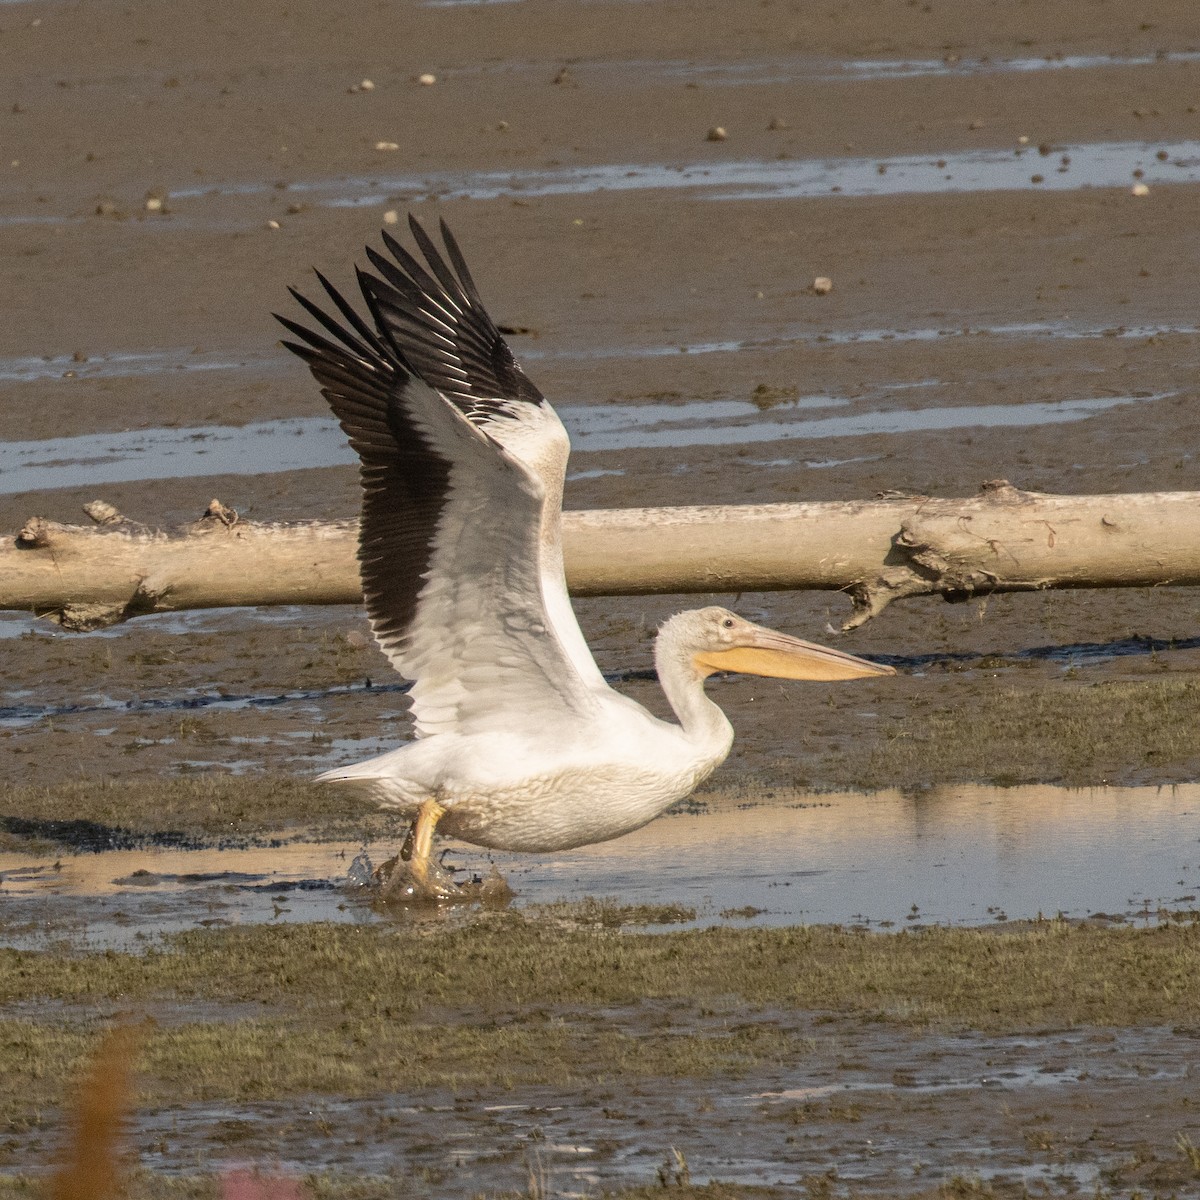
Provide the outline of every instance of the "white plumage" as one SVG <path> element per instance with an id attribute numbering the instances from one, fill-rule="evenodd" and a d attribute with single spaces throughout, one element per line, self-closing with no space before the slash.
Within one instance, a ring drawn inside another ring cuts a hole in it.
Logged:
<path id="1" fill-rule="evenodd" d="M 561 545 L 561 501 L 570 441 L 557 415 L 521 370 L 482 304 L 458 246 L 442 223 L 445 258 L 414 218 L 409 220 L 424 266 L 384 231 L 389 256 L 367 249 L 377 274 L 357 273 L 370 318 L 366 320 L 318 273 L 337 316 L 292 293 L 331 338 L 281 317 L 298 341 L 284 343 L 306 360 L 361 460 L 363 505 L 359 552 L 366 606 L 377 641 L 401 675 L 410 680 L 416 740 L 384 755 L 321 775 L 319 781 L 362 787 L 381 804 L 413 816 L 409 890 L 442 895 L 453 889 L 429 861 L 433 827 L 483 846 L 526 851 L 558 850 L 620 836 L 648 822 L 690 791 L 726 757 L 734 736 L 729 722 L 703 691 L 703 679 L 719 669 L 791 678 L 839 679 L 891 673 L 891 668 L 764 629 L 718 607 L 682 613 L 663 625 L 656 643 L 656 668 L 679 725 L 664 722 L 606 685 L 578 627 L 565 586 Z"/>

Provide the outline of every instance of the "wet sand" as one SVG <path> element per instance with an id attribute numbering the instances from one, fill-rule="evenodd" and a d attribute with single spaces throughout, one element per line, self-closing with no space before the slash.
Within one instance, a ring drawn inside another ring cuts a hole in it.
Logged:
<path id="1" fill-rule="evenodd" d="M 10 301 L 0 333 L 0 442 L 326 417 L 323 401 L 270 319 L 315 264 L 341 283 L 390 210 L 451 222 L 491 308 L 536 382 L 558 405 L 597 409 L 642 432 L 622 442 L 581 434 L 566 503 L 578 507 L 857 498 L 892 489 L 961 496 L 998 476 L 1030 489 L 1075 493 L 1200 489 L 1195 286 L 1200 25 L 1182 0 L 1082 7 L 1074 3 L 807 5 L 524 0 L 502 4 L 199 6 L 36 0 L 0 6 L 4 145 L 0 229 Z M 994 1051 L 1016 1074 L 993 1090 L 985 1081 L 994 1049 L 967 1037 L 966 1091 L 935 1090 L 947 1044 L 914 1038 L 885 1046 L 857 1025 L 836 1067 L 801 1057 L 760 1079 L 680 1094 L 668 1085 L 508 1097 L 517 1116 L 482 1116 L 502 1095 L 464 1102 L 463 1138 L 490 1140 L 495 1156 L 481 1166 L 420 1139 L 446 1133 L 445 1097 L 422 1097 L 408 1158 L 438 1196 L 524 1185 L 532 1144 L 557 1188 L 649 1181 L 670 1144 L 686 1150 L 694 1177 L 893 1192 L 975 1174 L 1043 1187 L 1189 1187 L 1176 1143 L 1189 1084 L 1142 1066 L 1178 1058 L 1178 1033 L 1080 1031 Z M 402 736 L 403 697 L 376 685 L 390 677 L 352 609 L 143 620 L 107 634 L 74 637 L 16 619 L 0 620 L 0 783 L 25 786 L 219 772 L 312 774 L 338 756 L 361 758 Z M 845 688 L 783 688 L 741 679 L 717 685 L 740 737 L 720 785 L 861 783 L 861 761 L 898 721 L 1112 684 L 1194 679 L 1200 650 L 1160 648 L 1196 634 L 1195 592 L 1167 589 L 898 604 L 844 643 L 856 652 L 907 657 L 903 678 Z M 352 515 L 358 503 L 352 466 L 96 481 L 81 473 L 51 489 L 0 488 L 0 529 L 15 530 L 33 513 L 70 521 L 98 494 L 135 519 L 165 525 L 196 518 L 213 495 L 260 520 Z M 334 1161 L 321 1126 L 280 1110 L 224 1110 L 146 1118 L 139 1141 L 147 1165 L 170 1170 L 221 1140 L 307 1168 Z M 689 597 L 587 600 L 580 617 L 605 671 L 645 671 L 654 626 Z M 815 638 L 849 611 L 842 596 L 738 596 L 745 614 Z M 1094 781 L 1154 784 L 1196 779 L 1200 744 L 1163 757 L 1096 761 Z M 1063 768 L 1050 747 L 1013 764 L 1014 779 L 1054 780 Z M 43 1134 L 5 1149 L 5 1170 L 37 1166 L 48 1152 Z M 856 1059 L 873 1063 L 864 1097 L 830 1099 Z M 1007 425 L 996 414 L 1037 405 L 1078 418 Z M 785 1092 L 760 1122 L 744 1120 L 753 1090 Z M 661 708 L 652 684 L 624 675 L 629 694 Z M 798 430 L 799 423 L 846 416 L 857 426 Z M 1120 1086 L 1096 1069 L 1111 1045 Z M 650 439 L 648 406 L 670 408 Z M 781 1016 L 807 1038 L 811 1014 Z M 399 1121 L 371 1116 L 390 1139 Z M 754 1126 L 745 1154 L 728 1146 Z"/>

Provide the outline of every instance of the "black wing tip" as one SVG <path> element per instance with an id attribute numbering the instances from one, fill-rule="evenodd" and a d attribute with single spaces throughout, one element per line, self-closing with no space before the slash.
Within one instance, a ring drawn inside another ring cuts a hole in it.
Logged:
<path id="1" fill-rule="evenodd" d="M 481 299 L 461 249 L 446 220 L 439 215 L 436 228 L 441 248 L 412 210 L 406 220 L 415 246 L 410 250 L 394 235 L 394 221 L 381 228 L 379 244 L 365 246 L 366 267 L 354 264 L 355 282 L 366 308 L 365 318 L 319 270 L 314 272 L 332 307 L 316 304 L 292 286 L 288 290 L 294 299 L 337 346 L 331 345 L 323 335 L 276 316 L 291 334 L 330 359 L 340 360 L 346 352 L 363 363 L 386 368 L 403 376 L 416 375 L 474 422 L 499 401 L 543 405 L 546 399 L 525 375 Z"/>
<path id="2" fill-rule="evenodd" d="M 422 294 L 429 299 L 453 302 L 457 306 L 478 306 L 478 314 L 487 319 L 465 265 L 461 250 L 444 218 L 438 217 L 438 226 L 451 267 L 416 215 L 411 211 L 406 215 L 409 229 L 432 274 L 426 272 L 419 261 L 397 239 L 387 225 L 380 228 L 381 241 L 390 259 L 369 243 L 363 248 L 369 263 L 395 287 L 397 272 L 413 294 Z M 349 321 L 348 303 L 344 295 L 319 268 L 313 267 L 313 273 L 324 291 Z M 370 307 L 380 280 L 356 263 L 353 268 L 359 291 Z M 288 294 L 312 316 L 316 305 L 297 286 L 287 285 Z M 272 313 L 276 320 L 285 320 L 278 313 Z M 364 331 L 356 325 L 359 335 Z"/>
<path id="3" fill-rule="evenodd" d="M 410 232 L 415 240 L 419 241 L 428 237 L 423 224 L 411 209 L 407 214 L 407 222 Z M 443 220 L 439 217 L 439 222 L 444 224 Z"/>

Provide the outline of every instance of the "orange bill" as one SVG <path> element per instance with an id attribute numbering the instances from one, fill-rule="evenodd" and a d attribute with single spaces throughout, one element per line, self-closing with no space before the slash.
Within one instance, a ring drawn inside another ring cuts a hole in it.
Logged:
<path id="1" fill-rule="evenodd" d="M 694 656 L 697 666 L 704 672 L 725 671 L 788 679 L 830 681 L 895 674 L 894 668 L 866 660 L 844 652 L 764 629 L 755 631 L 745 644 L 716 651 L 703 651 Z"/>

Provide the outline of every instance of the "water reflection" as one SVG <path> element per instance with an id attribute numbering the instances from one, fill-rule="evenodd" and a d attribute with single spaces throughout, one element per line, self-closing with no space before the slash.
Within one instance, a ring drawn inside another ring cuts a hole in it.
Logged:
<path id="1" fill-rule="evenodd" d="M 1105 914 L 1122 920 L 1153 921 L 1159 911 L 1200 909 L 1200 787 L 1062 789 L 1045 785 L 1004 789 L 966 784 L 909 794 L 899 792 L 822 794 L 778 791 L 769 799 L 712 796 L 705 811 L 670 813 L 624 839 L 554 855 L 506 855 L 452 843 L 448 859 L 467 873 L 485 874 L 494 865 L 509 879 L 522 906 L 584 896 L 613 896 L 626 903 L 679 904 L 697 909 L 696 926 L 751 920 L 758 924 L 855 923 L 889 929 L 929 923 L 976 925 L 1008 919 Z M 54 912 L 62 913 L 76 935 L 101 944 L 133 945 L 164 930 L 208 922 L 385 919 L 338 891 L 360 846 L 299 843 L 262 849 L 202 850 L 152 849 L 66 856 L 59 860 L 0 853 L 0 889 L 6 898 L 7 941 L 28 945 L 56 930 Z M 13 925 L 23 914 L 43 914 L 28 931 Z M 381 845 L 371 852 L 379 862 L 396 848 Z M 80 895 L 94 898 L 86 907 L 71 902 Z"/>

